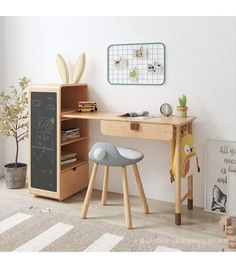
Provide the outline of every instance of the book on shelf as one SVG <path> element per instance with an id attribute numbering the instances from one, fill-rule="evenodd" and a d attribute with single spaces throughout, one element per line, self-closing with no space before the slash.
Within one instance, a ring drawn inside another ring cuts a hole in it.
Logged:
<path id="1" fill-rule="evenodd" d="M 70 163 L 77 161 L 77 156 L 79 155 L 75 152 L 63 150 L 61 152 L 61 165 L 67 164 Z"/>
<path id="2" fill-rule="evenodd" d="M 72 134 L 77 133 L 81 130 L 78 128 L 71 128 L 69 129 L 62 129 L 62 131 L 61 132 L 65 134 Z"/>
<path id="3" fill-rule="evenodd" d="M 80 136 L 80 129 L 78 128 L 72 128 L 68 129 L 62 129 L 61 134 L 61 140 L 64 141 L 72 139 L 79 138 Z"/>
<path id="4" fill-rule="evenodd" d="M 71 158 L 73 159 L 69 159 L 61 161 L 61 165 L 63 165 L 75 162 L 77 161 L 77 158 Z"/>
<path id="5" fill-rule="evenodd" d="M 75 135 L 77 136 L 63 137 L 62 135 L 61 140 L 63 142 L 75 139 L 80 138 L 80 135 Z"/>
<path id="6" fill-rule="evenodd" d="M 62 150 L 61 153 L 61 160 L 64 160 L 74 158 L 77 156 L 77 153 L 75 152 L 64 150 Z"/>

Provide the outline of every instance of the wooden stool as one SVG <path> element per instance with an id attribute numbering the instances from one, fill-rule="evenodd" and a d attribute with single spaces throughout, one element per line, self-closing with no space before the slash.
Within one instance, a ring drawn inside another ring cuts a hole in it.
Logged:
<path id="1" fill-rule="evenodd" d="M 105 167 L 103 184 L 102 197 L 101 201 L 104 206 L 107 200 L 109 169 L 110 166 L 117 166 L 121 167 L 122 171 L 123 183 L 123 192 L 125 212 L 125 217 L 127 228 L 132 228 L 132 220 L 131 215 L 129 195 L 128 188 L 127 171 L 126 167 L 129 165 L 133 166 L 134 173 L 142 205 L 145 213 L 149 212 L 148 206 L 142 184 L 138 168 L 137 163 L 143 159 L 143 154 L 139 151 L 133 149 L 125 148 L 120 148 L 108 143 L 96 143 L 92 148 L 88 155 L 90 159 L 95 162 L 93 168 L 87 191 L 85 199 L 83 205 L 81 213 L 81 218 L 86 218 L 89 205 L 92 196 L 93 188 L 97 172 L 98 165 L 104 165 Z"/>

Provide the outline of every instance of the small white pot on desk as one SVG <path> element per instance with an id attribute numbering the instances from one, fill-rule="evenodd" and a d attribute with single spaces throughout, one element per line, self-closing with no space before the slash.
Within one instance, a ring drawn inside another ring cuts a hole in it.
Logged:
<path id="1" fill-rule="evenodd" d="M 188 107 L 186 106 L 187 104 L 187 97 L 185 95 L 181 95 L 183 96 L 178 99 L 179 103 L 179 106 L 177 106 L 177 116 L 180 117 L 187 117 L 187 113 Z"/>
<path id="2" fill-rule="evenodd" d="M 187 113 L 188 107 L 185 107 L 177 106 L 177 116 L 180 117 L 187 117 Z"/>

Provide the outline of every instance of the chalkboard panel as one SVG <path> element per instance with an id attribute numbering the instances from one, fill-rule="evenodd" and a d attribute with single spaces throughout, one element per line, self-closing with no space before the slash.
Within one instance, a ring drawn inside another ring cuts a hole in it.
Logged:
<path id="1" fill-rule="evenodd" d="M 35 188 L 52 191 L 57 191 L 57 136 L 57 108 L 56 93 L 46 92 L 31 92 L 31 186 Z"/>

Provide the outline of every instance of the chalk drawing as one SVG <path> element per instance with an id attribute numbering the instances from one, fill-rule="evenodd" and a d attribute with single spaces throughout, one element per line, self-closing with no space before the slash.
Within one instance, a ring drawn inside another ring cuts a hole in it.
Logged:
<path id="1" fill-rule="evenodd" d="M 32 106 L 35 107 L 40 107 L 41 105 L 41 100 L 37 98 L 36 98 L 32 100 Z"/>
<path id="2" fill-rule="evenodd" d="M 48 150 L 52 151 L 54 150 L 53 141 L 53 134 L 52 132 L 55 121 L 55 119 L 53 118 L 46 119 L 41 117 L 38 119 L 37 126 L 36 140 L 33 146 L 33 148 L 35 148 L 43 150 Z"/>
<path id="3" fill-rule="evenodd" d="M 51 111 L 54 111 L 55 109 L 55 105 L 51 104 L 49 104 L 46 106 L 46 110 L 47 109 Z"/>

